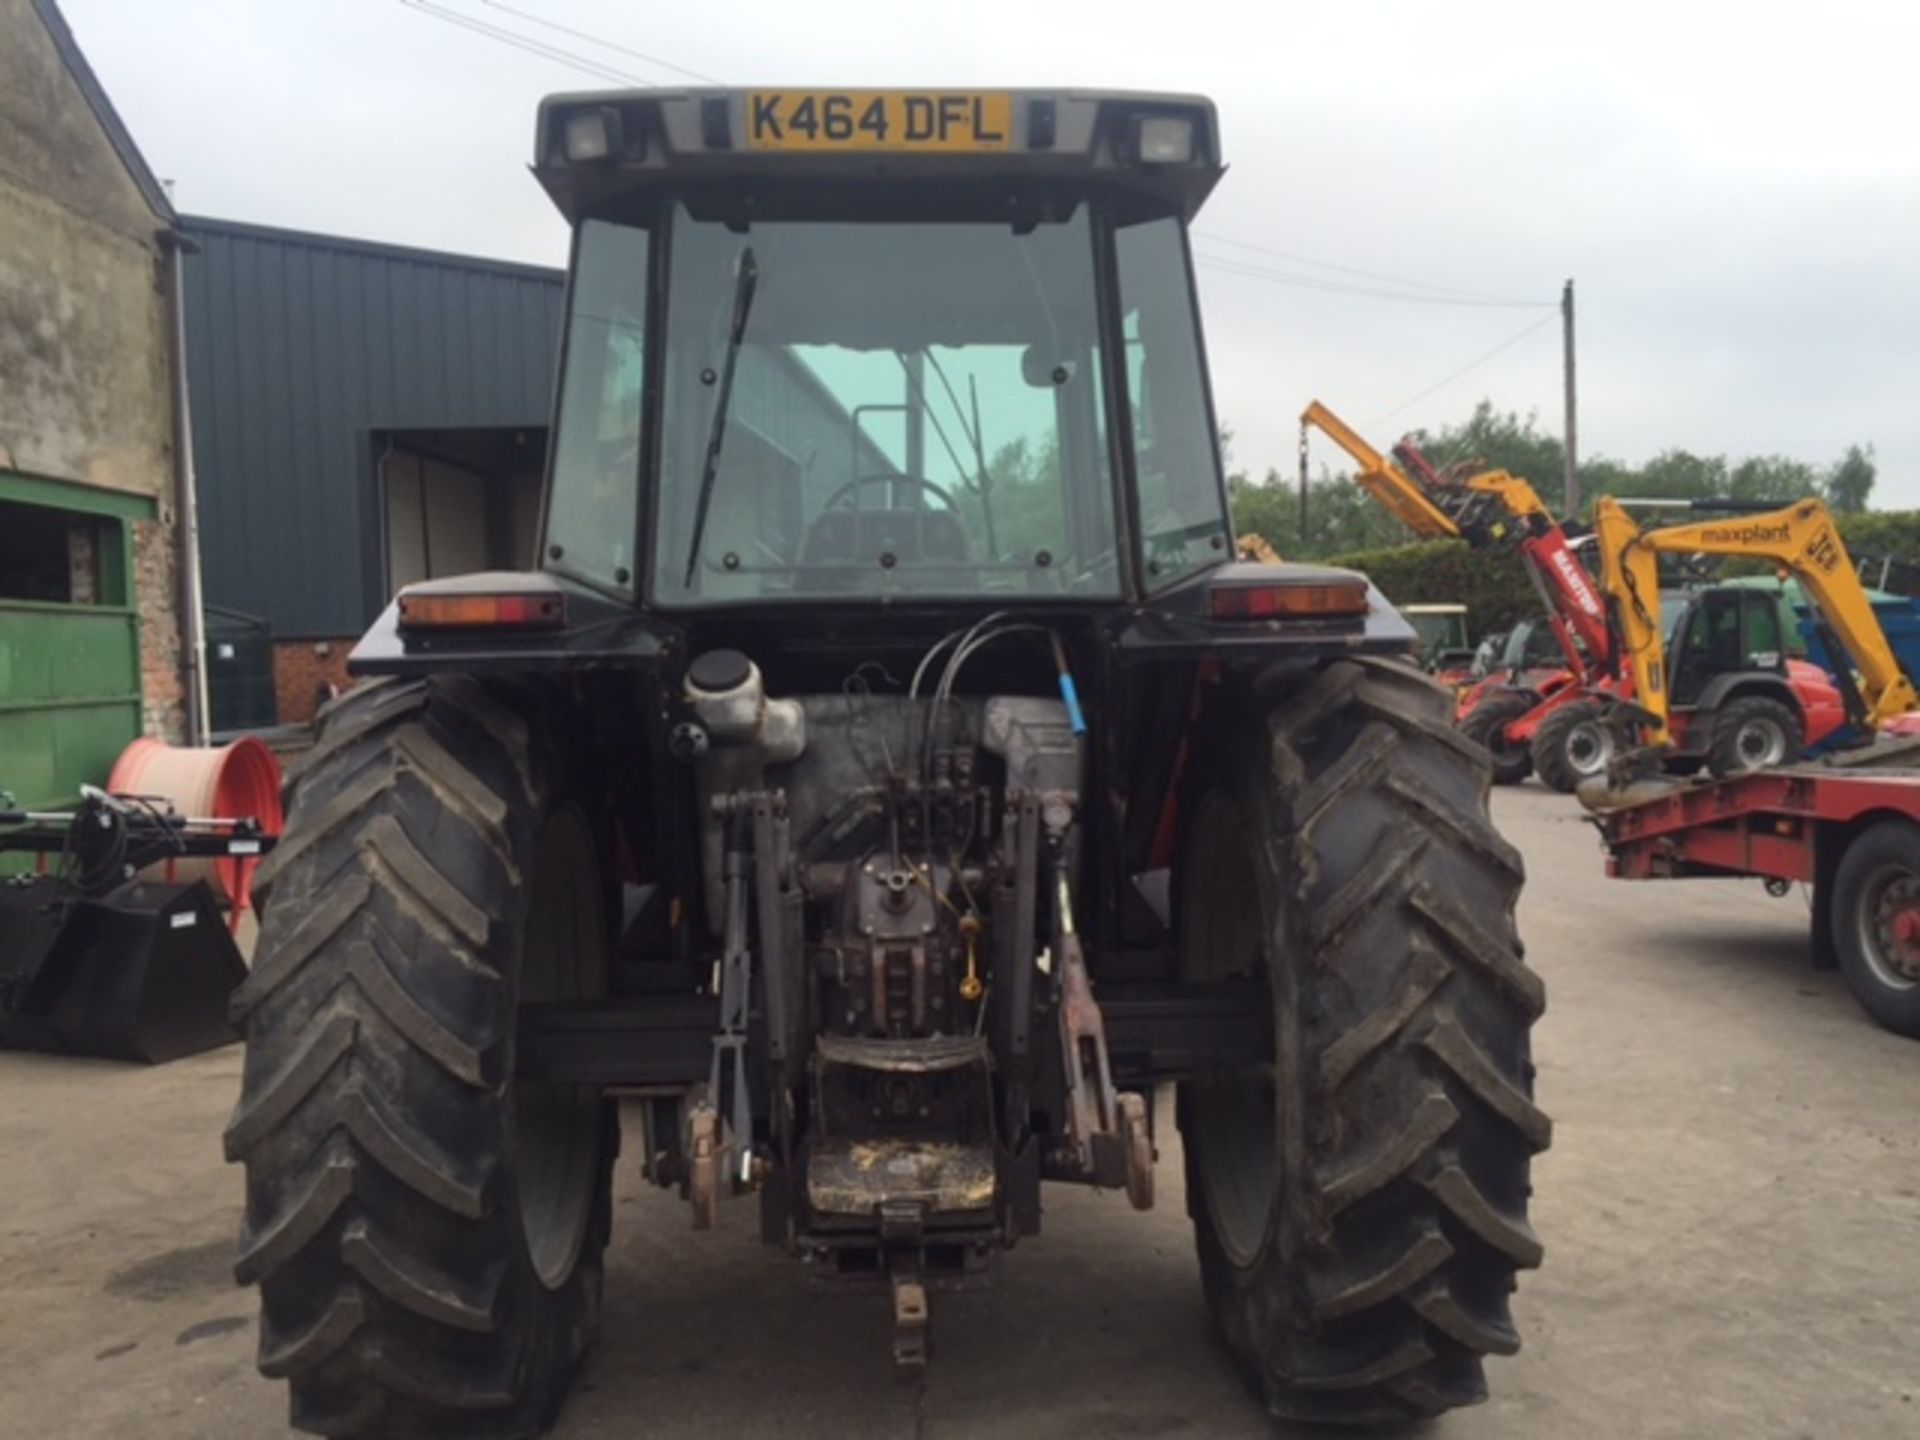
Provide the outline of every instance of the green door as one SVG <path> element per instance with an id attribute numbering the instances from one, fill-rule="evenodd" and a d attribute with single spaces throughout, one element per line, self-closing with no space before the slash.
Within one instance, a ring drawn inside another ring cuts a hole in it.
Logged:
<path id="1" fill-rule="evenodd" d="M 28 809 L 72 804 L 81 783 L 103 785 L 120 751 L 142 731 L 138 619 L 130 591 L 132 521 L 153 516 L 153 502 L 139 497 L 0 471 L 0 788 Z"/>

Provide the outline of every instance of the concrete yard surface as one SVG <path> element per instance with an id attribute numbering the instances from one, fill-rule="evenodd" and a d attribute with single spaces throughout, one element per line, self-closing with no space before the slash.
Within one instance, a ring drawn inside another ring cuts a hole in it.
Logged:
<path id="1" fill-rule="evenodd" d="M 1901 1440 L 1920 1434 L 1920 1049 L 1877 1029 L 1834 977 L 1808 968 L 1805 896 L 1767 897 L 1756 882 L 1614 883 L 1575 802 L 1530 785 L 1496 793 L 1496 817 L 1528 861 L 1521 930 L 1552 997 L 1536 1036 L 1539 1100 L 1557 1121 L 1554 1146 L 1536 1165 L 1534 1222 L 1548 1249 L 1545 1268 L 1524 1277 L 1516 1306 L 1526 1348 L 1490 1366 L 1492 1400 L 1422 1431 L 1437 1440 L 1609 1437 Z M 924 1388 L 892 1381 L 881 1297 L 817 1295 L 799 1265 L 757 1244 L 751 1201 L 727 1207 L 714 1233 L 693 1234 L 684 1205 L 638 1180 L 633 1143 L 621 1163 L 604 1335 L 554 1433 L 564 1440 L 665 1437 L 1187 1437 L 1285 1434 L 1262 1417 L 1209 1340 L 1184 1206 L 1177 1132 L 1163 1125 L 1157 1210 L 1137 1216 L 1119 1196 L 1051 1189 L 1044 1235 L 1002 1258 L 993 1289 L 934 1297 L 935 1362 Z M 220 1133 L 238 1086 L 239 1052 L 231 1050 L 151 1070 L 27 1055 L 0 1055 L 0 1437 L 253 1440 L 285 1434 L 285 1391 L 253 1371 L 255 1298 L 230 1281 L 242 1177 L 220 1159 Z"/>

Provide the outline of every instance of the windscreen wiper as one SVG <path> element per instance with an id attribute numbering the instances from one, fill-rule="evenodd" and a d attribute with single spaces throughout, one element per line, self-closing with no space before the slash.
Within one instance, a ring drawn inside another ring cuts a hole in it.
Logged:
<path id="1" fill-rule="evenodd" d="M 757 284 L 757 264 L 752 246 L 746 246 L 738 257 L 726 352 L 723 359 L 705 459 L 697 495 L 684 584 L 690 589 L 693 585 L 713 490 L 716 483 L 736 366 Z"/>

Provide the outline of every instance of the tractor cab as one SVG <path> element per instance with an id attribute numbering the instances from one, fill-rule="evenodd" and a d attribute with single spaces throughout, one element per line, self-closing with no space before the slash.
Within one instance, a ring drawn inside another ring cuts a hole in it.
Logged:
<path id="1" fill-rule="evenodd" d="M 1058 610 L 1082 640 L 1141 654 L 1341 637 L 1362 651 L 1406 653 L 1414 632 L 1362 575 L 1236 558 L 1196 301 L 1187 225 L 1223 172 L 1213 104 L 1195 96 L 1059 91 L 936 92 L 693 90 L 563 95 L 542 104 L 533 172 L 573 227 L 567 314 L 535 574 L 456 577 L 408 586 L 355 650 L 355 674 L 406 673 L 429 663 L 651 666 L 666 652 L 820 632 L 833 614 L 900 635 L 902 659 L 940 635 L 957 612 Z"/>
<path id="2" fill-rule="evenodd" d="M 1671 633 L 1669 692 L 1674 706 L 1696 705 L 1709 685 L 1720 676 L 1744 673 L 1764 673 L 1785 676 L 1787 658 L 1778 596 L 1755 588 L 1715 586 L 1696 593 L 1675 619 Z"/>
<path id="3" fill-rule="evenodd" d="M 1400 606 L 1400 612 L 1413 627 L 1418 638 L 1417 660 L 1430 675 L 1466 678 L 1474 662 L 1475 650 L 1467 631 L 1467 606 L 1457 603 L 1417 603 Z"/>
<path id="4" fill-rule="evenodd" d="M 1537 672 L 1555 670 L 1564 667 L 1564 657 L 1552 628 L 1541 618 L 1528 618 L 1518 623 L 1507 633 L 1493 669 L 1497 672 L 1506 672 L 1518 683 L 1525 683 L 1524 678 Z"/>

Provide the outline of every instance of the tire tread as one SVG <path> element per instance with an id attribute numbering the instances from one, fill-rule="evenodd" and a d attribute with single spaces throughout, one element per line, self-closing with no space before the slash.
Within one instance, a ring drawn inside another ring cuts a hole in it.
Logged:
<path id="1" fill-rule="evenodd" d="M 228 1156 L 247 1166 L 248 1202 L 235 1276 L 261 1288 L 260 1370 L 289 1380 L 294 1424 L 341 1437 L 452 1436 L 513 1440 L 536 1433 L 556 1407 L 593 1324 L 608 1226 L 610 1134 L 580 1265 L 559 1290 L 546 1292 L 532 1275 L 506 1168 L 511 1134 L 506 1114 L 514 998 L 510 967 L 523 923 L 522 879 L 558 759 L 522 693 L 463 677 L 385 682 L 352 692 L 326 709 L 315 746 L 290 782 L 290 837 L 273 855 L 257 964 L 231 1003 L 247 1042 L 242 1094 L 224 1136 Z"/>
<path id="2" fill-rule="evenodd" d="M 1298 1179 L 1281 1178 L 1275 1224 L 1262 1255 L 1237 1268 L 1212 1234 L 1208 1203 L 1190 1203 L 1217 1328 L 1278 1417 L 1316 1424 L 1410 1423 L 1485 1397 L 1482 1357 L 1512 1354 L 1520 1344 L 1507 1307 L 1515 1272 L 1539 1264 L 1541 1246 L 1525 1217 L 1529 1160 L 1551 1141 L 1551 1122 L 1533 1101 L 1528 1032 L 1547 998 L 1538 976 L 1526 966 L 1512 917 L 1525 865 L 1488 816 L 1489 754 L 1453 728 L 1449 696 L 1401 664 L 1360 660 L 1333 662 L 1273 706 L 1268 716 L 1270 849 L 1281 907 L 1268 941 L 1269 956 L 1283 956 L 1290 941 L 1306 951 L 1275 979 L 1280 1077 L 1302 1086 L 1295 1122 L 1282 1122 L 1282 1157 L 1298 1149 Z M 1201 1182 L 1189 1133 L 1189 1189 Z"/>

